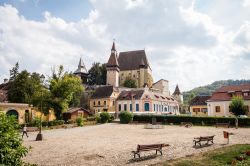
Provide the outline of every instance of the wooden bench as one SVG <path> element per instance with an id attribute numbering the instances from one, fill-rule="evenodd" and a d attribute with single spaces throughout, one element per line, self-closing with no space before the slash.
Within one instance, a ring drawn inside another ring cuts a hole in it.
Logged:
<path id="1" fill-rule="evenodd" d="M 134 156 L 134 158 L 136 158 L 136 154 L 140 159 L 140 152 L 143 151 L 148 151 L 155 150 L 156 152 L 156 156 L 159 151 L 162 156 L 162 148 L 170 145 L 166 144 L 151 144 L 149 145 L 137 145 L 137 149 L 136 151 L 132 151 L 132 152 Z"/>
<path id="2" fill-rule="evenodd" d="M 39 128 L 37 127 L 27 127 L 27 132 L 34 132 L 39 130 Z"/>
<path id="3" fill-rule="evenodd" d="M 229 128 L 230 126 L 230 122 L 226 123 L 216 123 L 216 128 L 219 127 L 224 127 Z"/>
<path id="4" fill-rule="evenodd" d="M 195 147 L 197 143 L 198 144 L 201 146 L 201 142 L 207 141 L 205 142 L 207 142 L 206 145 L 208 145 L 210 141 L 213 145 L 214 142 L 213 141 L 215 135 L 211 136 L 203 136 L 195 138 L 194 138 L 193 142 L 195 143 Z"/>
<path id="5" fill-rule="evenodd" d="M 181 121 L 180 126 L 184 126 L 188 128 L 188 127 L 192 127 L 193 126 L 192 122 L 182 122 Z"/>

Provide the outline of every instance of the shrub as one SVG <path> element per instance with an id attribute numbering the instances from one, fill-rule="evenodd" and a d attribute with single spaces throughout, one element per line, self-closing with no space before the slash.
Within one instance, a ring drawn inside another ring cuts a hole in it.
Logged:
<path id="1" fill-rule="evenodd" d="M 133 120 L 133 114 L 127 111 L 123 111 L 119 114 L 120 122 L 120 123 L 125 124 L 127 124 Z"/>
<path id="2" fill-rule="evenodd" d="M 89 116 L 91 117 L 87 117 L 87 121 L 96 121 L 96 117 L 94 116 Z"/>
<path id="3" fill-rule="evenodd" d="M 36 117 L 33 119 L 32 120 L 29 124 L 28 122 L 28 126 L 36 127 L 40 127 L 41 123 L 41 121 L 40 117 Z"/>
<path id="4" fill-rule="evenodd" d="M 104 112 L 100 113 L 100 123 L 107 123 L 110 119 L 111 118 L 109 113 L 107 112 Z"/>
<path id="5" fill-rule="evenodd" d="M 108 122 L 110 123 L 115 119 L 113 115 L 111 115 L 109 121 Z"/>
<path id="6" fill-rule="evenodd" d="M 56 122 L 56 125 L 63 125 L 64 124 L 64 120 L 56 120 L 55 124 Z"/>
<path id="7" fill-rule="evenodd" d="M 19 125 L 18 125 L 16 120 L 14 116 L 6 116 L 5 114 L 1 113 L 0 114 L 0 148 L 0 165 L 22 165 L 24 164 L 21 159 L 28 153 L 28 149 L 24 146 L 22 144 L 22 140 L 18 132 Z"/>
<path id="8" fill-rule="evenodd" d="M 133 120 L 136 121 L 145 123 L 150 123 L 152 122 L 152 118 L 155 117 L 157 121 L 157 122 L 161 122 L 165 124 L 173 123 L 174 124 L 179 124 L 182 122 L 191 122 L 196 125 L 202 125 L 202 121 L 206 126 L 211 126 L 216 124 L 214 123 L 226 123 L 230 122 L 230 125 L 234 125 L 235 123 L 235 118 L 229 117 L 201 117 L 183 116 L 177 116 L 159 115 L 134 115 Z M 238 120 L 239 126 L 250 126 L 250 118 L 239 118 Z"/>
<path id="9" fill-rule="evenodd" d="M 78 116 L 76 119 L 76 122 L 78 126 L 83 126 L 83 123 L 84 121 L 82 116 Z"/>

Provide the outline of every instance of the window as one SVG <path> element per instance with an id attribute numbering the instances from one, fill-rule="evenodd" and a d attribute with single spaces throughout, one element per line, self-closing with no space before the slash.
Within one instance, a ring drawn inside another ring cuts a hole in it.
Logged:
<path id="1" fill-rule="evenodd" d="M 93 103 L 94 107 L 95 105 L 95 100 Z"/>
<path id="2" fill-rule="evenodd" d="M 120 108 L 118 108 L 120 112 L 121 110 L 121 105 L 120 103 L 118 107 Z"/>
<path id="3" fill-rule="evenodd" d="M 158 111 L 160 112 L 161 111 L 160 106 L 159 104 L 158 106 Z"/>
<path id="4" fill-rule="evenodd" d="M 144 103 L 144 109 L 145 111 L 149 111 L 149 103 Z"/>
<path id="5" fill-rule="evenodd" d="M 248 92 L 244 92 L 243 95 L 244 96 L 248 96 Z"/>
<path id="6" fill-rule="evenodd" d="M 98 105 L 100 105 L 100 101 L 98 101 Z"/>
<path id="7" fill-rule="evenodd" d="M 215 106 L 215 110 L 216 112 L 220 112 L 220 106 Z"/>
<path id="8" fill-rule="evenodd" d="M 201 112 L 206 113 L 207 113 L 207 108 L 201 108 Z"/>
<path id="9" fill-rule="evenodd" d="M 104 101 L 104 105 L 106 106 L 106 101 Z"/>
<path id="10" fill-rule="evenodd" d="M 134 79 L 136 76 L 137 75 L 133 75 Z"/>
<path id="11" fill-rule="evenodd" d="M 154 105 L 154 111 L 156 111 L 155 104 Z"/>
<path id="12" fill-rule="evenodd" d="M 164 111 L 167 112 L 167 107 L 166 108 L 165 106 Z"/>
<path id="13" fill-rule="evenodd" d="M 130 111 L 132 112 L 133 111 L 132 108 L 132 104 L 130 104 Z"/>
<path id="14" fill-rule="evenodd" d="M 193 108 L 193 112 L 197 112 L 195 113 L 200 112 L 200 108 Z"/>
<path id="15" fill-rule="evenodd" d="M 124 111 L 127 111 L 127 104 L 124 104 Z"/>
<path id="16" fill-rule="evenodd" d="M 138 113 L 139 109 L 139 104 L 136 104 L 136 110 Z"/>
<path id="17" fill-rule="evenodd" d="M 115 106 L 115 101 L 113 101 L 113 106 Z"/>

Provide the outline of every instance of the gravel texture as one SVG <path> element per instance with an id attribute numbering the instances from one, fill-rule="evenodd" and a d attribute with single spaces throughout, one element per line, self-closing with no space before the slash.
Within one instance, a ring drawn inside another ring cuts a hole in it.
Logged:
<path id="1" fill-rule="evenodd" d="M 114 124 L 107 124 L 91 126 L 80 127 L 68 129 L 59 129 L 43 131 L 44 141 L 34 141 L 36 137 L 37 132 L 29 133 L 29 138 L 24 137 L 24 143 L 26 147 L 31 146 L 32 148 L 29 153 L 24 159 L 27 162 L 43 165 L 53 166 L 58 165 L 74 165 L 76 166 L 83 165 L 150 165 L 172 159 L 191 155 L 210 150 L 224 146 L 226 146 L 227 140 L 223 138 L 223 131 L 228 131 L 235 134 L 230 136 L 230 141 L 229 145 L 236 144 L 250 143 L 250 128 L 243 128 L 237 129 L 231 128 L 199 127 L 194 127 L 188 128 L 177 126 L 166 126 L 162 129 L 144 129 L 144 125 L 130 125 Z M 163 151 L 163 156 L 155 156 L 155 151 L 145 152 L 141 152 L 142 159 L 138 160 L 134 160 L 131 151 L 136 150 L 137 144 L 154 144 L 156 143 L 166 143 L 171 145 L 169 147 L 165 147 Z M 210 146 L 206 146 L 201 148 L 197 148 L 193 147 L 193 137 L 208 136 L 210 135 L 216 135 L 214 139 L 214 144 Z"/>

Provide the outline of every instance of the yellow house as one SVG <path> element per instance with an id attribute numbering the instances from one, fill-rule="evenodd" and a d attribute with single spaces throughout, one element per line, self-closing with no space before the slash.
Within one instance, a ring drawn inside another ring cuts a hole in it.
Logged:
<path id="1" fill-rule="evenodd" d="M 23 123 L 31 121 L 35 116 L 36 112 L 33 108 L 33 107 L 28 104 L 20 103 L 6 103 L 0 102 L 0 108 L 1 112 L 6 113 L 8 115 L 13 115 L 17 117 L 18 123 L 23 124 Z"/>
<path id="2" fill-rule="evenodd" d="M 90 98 L 89 104 L 90 106 L 90 110 L 95 114 L 101 112 L 108 112 L 112 114 L 116 113 L 115 112 L 116 100 L 117 96 L 118 98 L 119 92 L 118 88 L 114 88 L 113 86 L 101 86 L 96 89 L 96 90 Z"/>
<path id="3" fill-rule="evenodd" d="M 191 115 L 194 116 L 208 116 L 208 109 L 206 101 L 212 96 L 197 96 L 191 100 L 190 109 Z"/>

